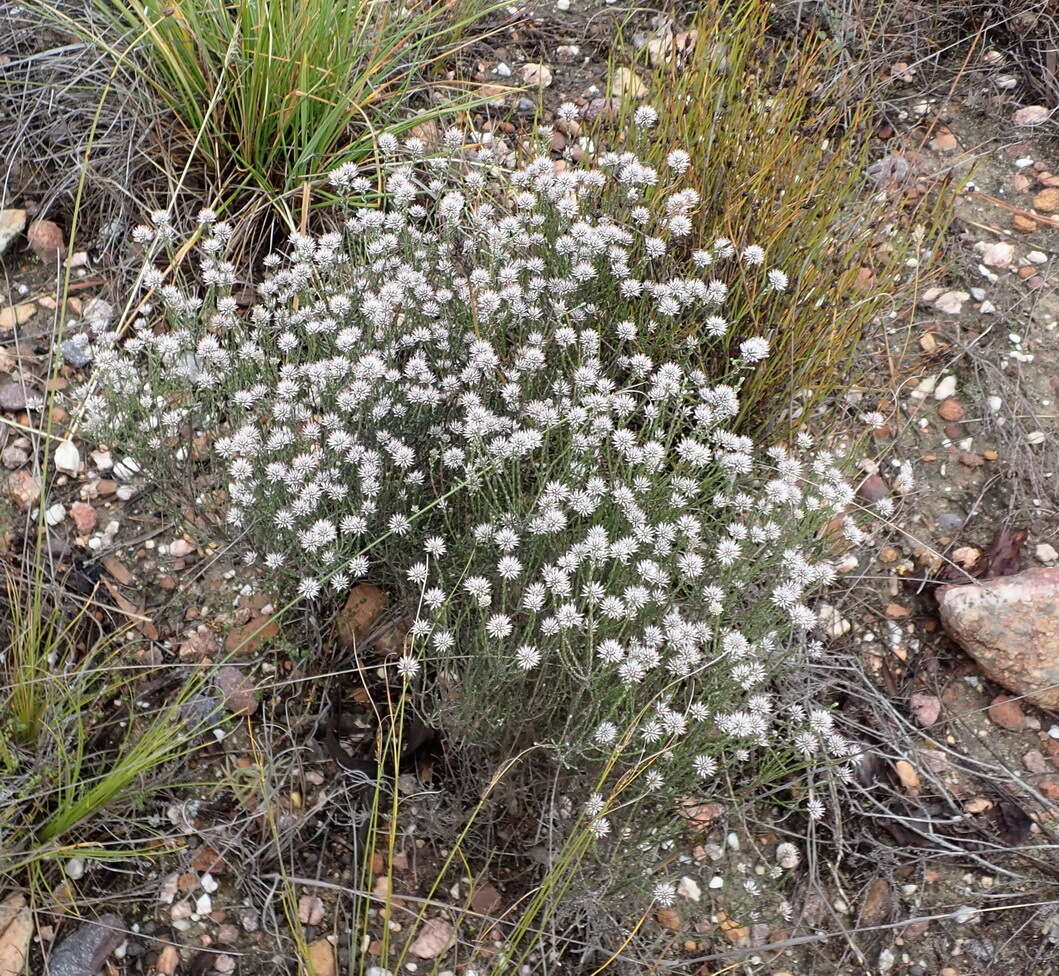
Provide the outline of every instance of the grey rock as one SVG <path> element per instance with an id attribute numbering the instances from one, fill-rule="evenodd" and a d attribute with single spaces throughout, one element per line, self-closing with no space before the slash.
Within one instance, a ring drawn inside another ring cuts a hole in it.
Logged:
<path id="1" fill-rule="evenodd" d="M 963 512 L 956 510 L 944 512 L 937 517 L 936 523 L 938 531 L 947 535 L 951 535 L 959 531 L 963 526 L 966 520 L 966 516 Z"/>
<path id="2" fill-rule="evenodd" d="M 9 470 L 14 470 L 19 468 L 26 464 L 29 458 L 27 452 L 21 448 L 14 445 L 5 448 L 0 456 L 3 466 Z"/>
<path id="3" fill-rule="evenodd" d="M 25 408 L 27 401 L 26 391 L 21 383 L 10 381 L 0 385 L 0 409 L 7 411 L 18 411 Z"/>
<path id="4" fill-rule="evenodd" d="M 585 118 L 590 122 L 600 121 L 611 122 L 615 121 L 620 117 L 621 109 L 621 99 L 616 97 L 596 98 L 590 102 L 585 111 Z"/>
<path id="5" fill-rule="evenodd" d="M 95 976 L 107 958 L 125 939 L 123 919 L 109 912 L 94 922 L 86 922 L 60 943 L 50 955 L 47 968 L 48 976 Z"/>
<path id="6" fill-rule="evenodd" d="M 251 714 L 256 708 L 257 704 L 255 683 L 246 675 L 244 669 L 231 665 L 226 665 L 219 669 L 215 678 L 215 684 L 224 697 L 226 707 L 234 714 Z"/>
<path id="7" fill-rule="evenodd" d="M 220 723 L 223 718 L 223 713 L 219 701 L 212 696 L 204 695 L 197 695 L 187 700 L 181 707 L 180 712 L 181 719 L 189 726 L 191 730 L 204 732 Z"/>
<path id="8" fill-rule="evenodd" d="M 995 956 L 995 950 L 992 944 L 989 940 L 972 938 L 965 941 L 965 948 L 969 954 L 980 962 L 987 963 L 992 961 Z"/>
<path id="9" fill-rule="evenodd" d="M 19 382 L 10 381 L 0 385 L 0 409 L 13 412 L 28 409 L 39 409 L 43 404 L 43 399 L 39 392 Z"/>

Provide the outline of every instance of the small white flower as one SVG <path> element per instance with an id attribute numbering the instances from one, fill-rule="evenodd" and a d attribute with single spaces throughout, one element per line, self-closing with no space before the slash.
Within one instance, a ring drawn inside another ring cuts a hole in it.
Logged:
<path id="1" fill-rule="evenodd" d="M 692 764 L 696 775 L 703 779 L 709 779 L 713 777 L 717 770 L 717 763 L 713 758 L 705 755 L 696 755 L 692 761 Z"/>
<path id="2" fill-rule="evenodd" d="M 602 839 L 611 833 L 611 826 L 609 822 L 606 818 L 599 817 L 592 821 L 589 828 L 593 834 L 597 839 Z"/>
<path id="3" fill-rule="evenodd" d="M 638 128 L 645 129 L 650 129 L 658 122 L 658 113 L 654 108 L 645 105 L 638 108 L 634 114 L 634 123 Z"/>
<path id="4" fill-rule="evenodd" d="M 789 282 L 788 276 L 783 271 L 776 269 L 770 269 L 767 274 L 768 281 L 771 289 L 775 291 L 782 292 L 787 289 Z"/>
<path id="5" fill-rule="evenodd" d="M 672 906 L 675 902 L 677 893 L 675 884 L 668 882 L 658 882 L 653 889 L 653 899 L 660 905 L 664 907 Z"/>
<path id="6" fill-rule="evenodd" d="M 748 362 L 752 363 L 760 361 L 768 357 L 770 349 L 769 341 L 762 337 L 753 337 L 740 343 L 740 356 Z"/>
<path id="7" fill-rule="evenodd" d="M 540 651 L 537 648 L 530 645 L 521 645 L 516 652 L 516 661 L 517 665 L 521 670 L 526 671 L 531 670 L 538 665 L 541 659 Z"/>
<path id="8" fill-rule="evenodd" d="M 398 661 L 396 667 L 398 675 L 404 680 L 409 681 L 413 679 L 419 674 L 421 667 L 420 662 L 415 658 L 410 655 L 404 655 Z"/>
<path id="9" fill-rule="evenodd" d="M 488 620 L 486 624 L 486 632 L 492 639 L 497 640 L 505 638 L 511 634 L 513 630 L 513 625 L 510 618 L 504 614 L 494 614 Z"/>
<path id="10" fill-rule="evenodd" d="M 678 174 L 682 174 L 690 167 L 691 157 L 687 152 L 681 149 L 675 149 L 669 153 L 666 159 L 666 164 Z"/>
<path id="11" fill-rule="evenodd" d="M 744 262 L 751 266 L 755 266 L 759 265 L 764 261 L 765 253 L 763 249 L 757 245 L 748 245 L 743 249 L 741 257 Z"/>

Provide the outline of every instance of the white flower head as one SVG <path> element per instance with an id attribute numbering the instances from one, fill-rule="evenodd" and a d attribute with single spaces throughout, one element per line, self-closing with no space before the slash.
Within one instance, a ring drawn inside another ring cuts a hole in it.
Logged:
<path id="1" fill-rule="evenodd" d="M 753 337 L 740 343 L 739 349 L 741 358 L 750 363 L 756 363 L 768 357 L 770 350 L 770 345 L 768 340 L 763 337 Z"/>
<path id="2" fill-rule="evenodd" d="M 689 168 L 691 161 L 690 155 L 685 151 L 681 149 L 674 149 L 666 156 L 666 162 L 668 167 L 678 174 L 683 174 Z"/>
<path id="3" fill-rule="evenodd" d="M 653 107 L 644 105 L 639 107 L 634 114 L 634 124 L 641 129 L 648 129 L 653 128 L 658 121 L 659 116 L 657 112 Z"/>

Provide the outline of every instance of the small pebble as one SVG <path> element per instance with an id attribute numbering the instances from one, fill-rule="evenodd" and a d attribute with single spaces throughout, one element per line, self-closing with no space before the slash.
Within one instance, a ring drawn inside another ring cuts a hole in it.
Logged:
<path id="1" fill-rule="evenodd" d="M 125 457 L 113 465 L 113 474 L 119 479 L 129 481 L 140 471 L 140 465 L 132 457 Z"/>
<path id="2" fill-rule="evenodd" d="M 1050 563 L 1059 560 L 1059 553 L 1050 543 L 1040 543 L 1035 548 L 1035 554 L 1037 559 L 1043 563 Z"/>
<path id="3" fill-rule="evenodd" d="M 28 460 L 28 455 L 26 451 L 16 446 L 12 445 L 5 448 L 0 456 L 4 467 L 11 471 L 19 468 L 26 464 Z"/>
<path id="4" fill-rule="evenodd" d="M 78 880 L 84 875 L 86 863 L 84 858 L 80 857 L 75 857 L 67 861 L 64 869 L 66 876 L 72 880 Z"/>
<path id="5" fill-rule="evenodd" d="M 952 396 L 956 392 L 957 384 L 957 378 L 953 375 L 948 375 L 939 381 L 933 389 L 933 395 L 935 400 L 942 401 Z"/>

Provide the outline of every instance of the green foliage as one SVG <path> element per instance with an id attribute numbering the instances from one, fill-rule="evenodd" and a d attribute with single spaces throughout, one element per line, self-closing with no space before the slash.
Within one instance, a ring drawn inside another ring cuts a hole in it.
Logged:
<path id="1" fill-rule="evenodd" d="M 304 192 L 322 173 L 344 162 L 364 160 L 370 151 L 372 132 L 384 127 L 401 132 L 475 104 L 471 87 L 458 82 L 432 81 L 429 92 L 424 80 L 429 68 L 458 51 L 488 7 L 477 0 L 402 5 L 365 0 L 204 0 L 174 4 L 164 0 L 92 0 L 101 23 L 125 40 L 113 43 L 102 39 L 98 24 L 87 24 L 55 5 L 39 4 L 54 24 L 108 49 L 118 63 L 126 61 L 157 102 L 171 110 L 184 132 L 172 148 L 178 156 L 194 150 L 207 162 L 207 184 L 224 199 L 245 190 L 266 194 L 294 223 L 302 208 Z"/>
<path id="2" fill-rule="evenodd" d="M 19 578 L 8 569 L 2 611 L 4 648 L 0 694 L 0 758 L 3 769 L 0 809 L 0 827 L 5 841 L 0 856 L 0 875 L 18 878 L 20 869 L 37 868 L 42 861 L 68 856 L 73 845 L 83 857 L 111 858 L 131 855 L 140 843 L 135 831 L 120 828 L 121 818 L 154 789 L 169 785 L 152 779 L 152 774 L 174 763 L 201 743 L 204 726 L 185 708 L 201 686 L 201 676 L 177 681 L 175 690 L 157 710 L 149 711 L 136 701 L 144 677 L 158 676 L 155 669 L 128 663 L 137 643 L 121 633 L 93 641 L 89 636 L 99 624 L 88 616 L 88 604 L 82 602 L 71 612 L 56 603 L 42 577 Z M 110 818 L 106 844 L 89 826 L 103 814 Z"/>

